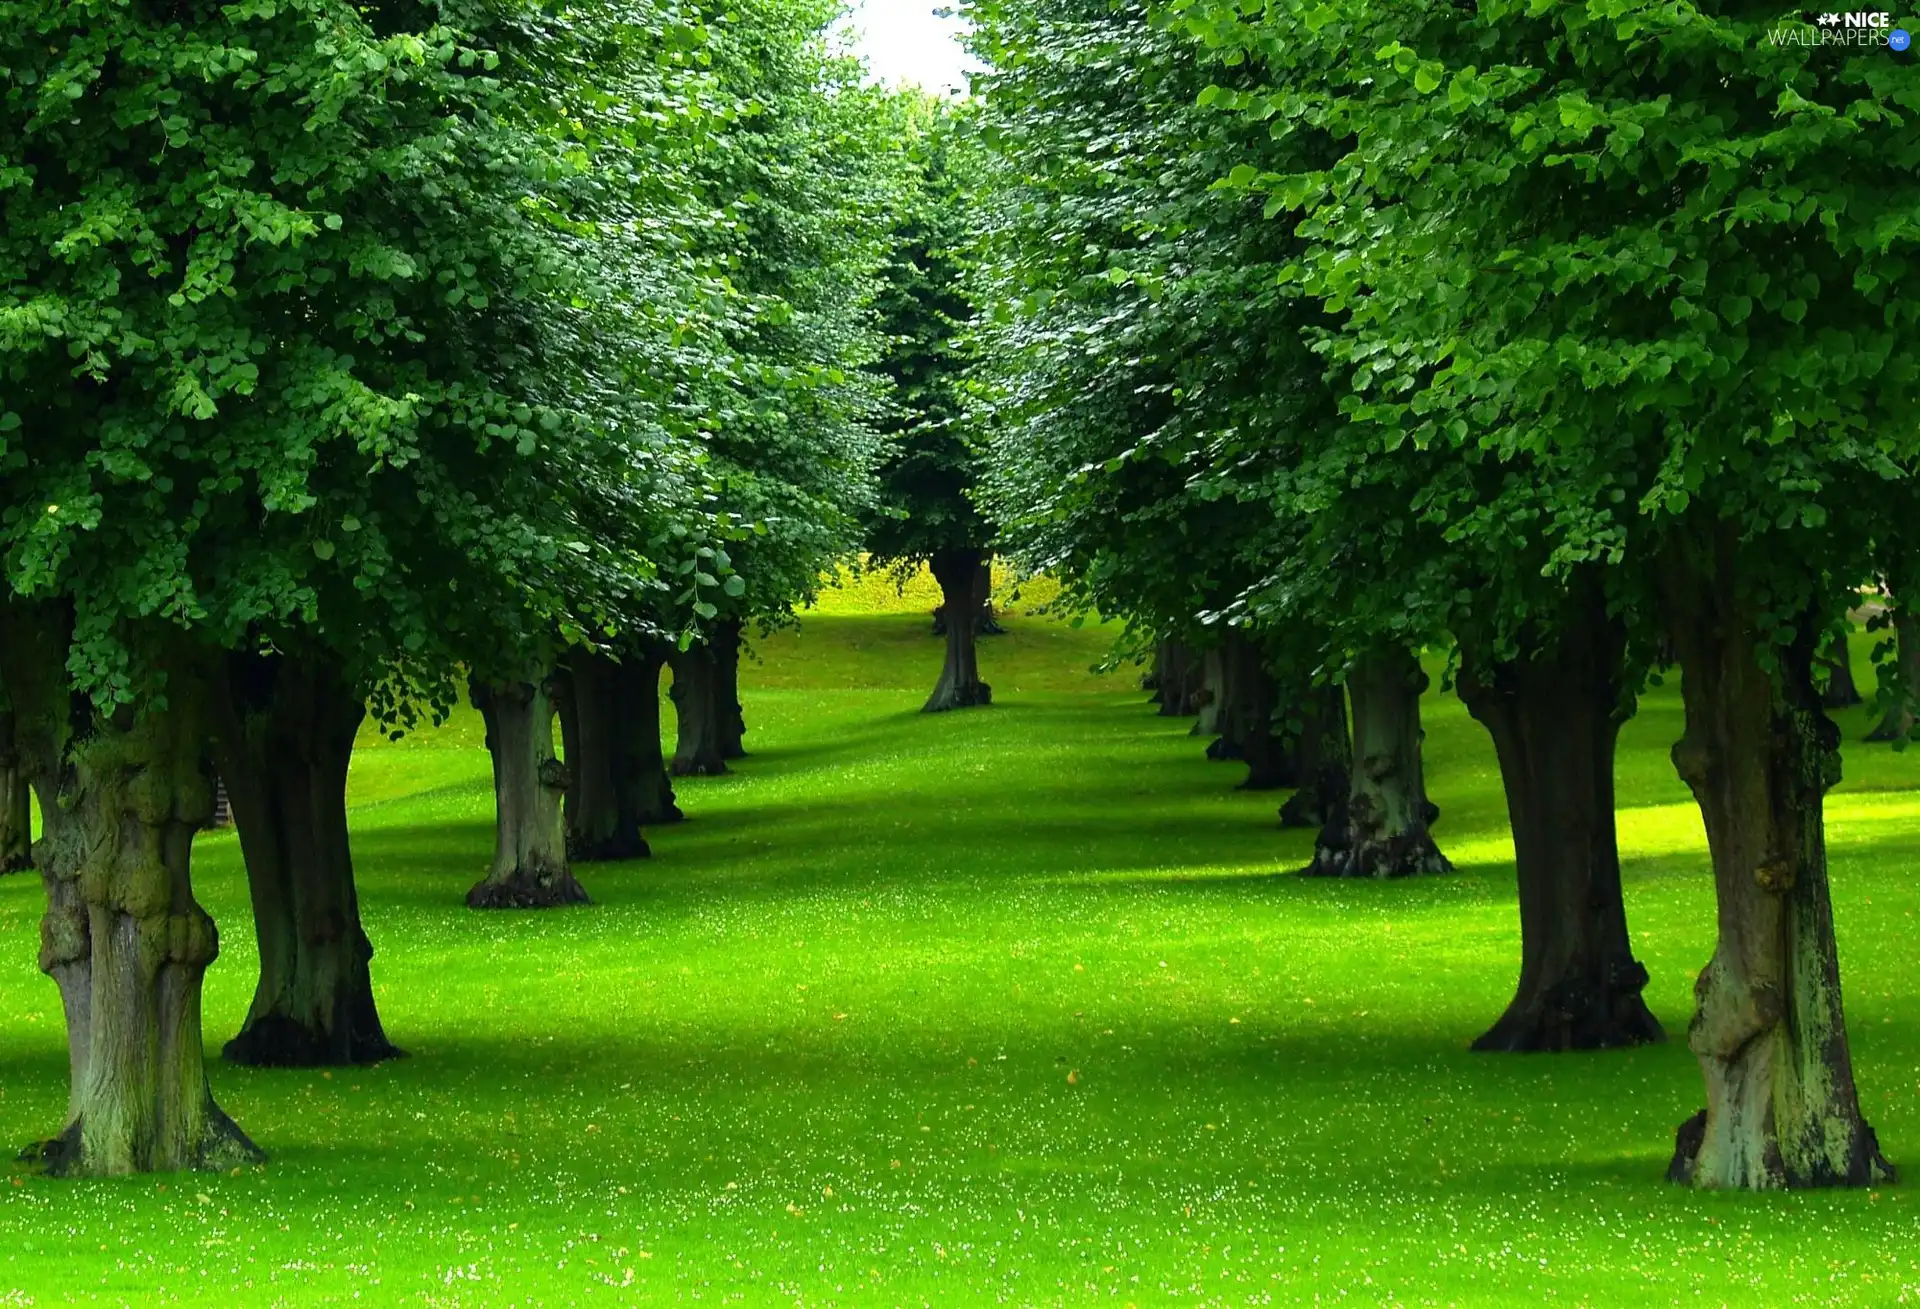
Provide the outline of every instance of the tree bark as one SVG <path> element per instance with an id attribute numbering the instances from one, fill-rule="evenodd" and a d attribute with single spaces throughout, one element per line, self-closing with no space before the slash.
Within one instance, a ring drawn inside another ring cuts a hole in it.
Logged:
<path id="1" fill-rule="evenodd" d="M 1428 829 L 1434 813 L 1424 790 L 1419 702 L 1428 681 L 1415 656 L 1401 648 L 1382 648 L 1357 661 L 1347 680 L 1353 708 L 1353 766 L 1344 831 L 1324 825 L 1308 875 L 1388 878 L 1451 871 L 1451 864 L 1433 842 Z"/>
<path id="2" fill-rule="evenodd" d="M 1896 665 L 1898 681 L 1898 699 L 1866 739 L 1875 742 L 1906 740 L 1911 736 L 1915 725 L 1914 703 L 1920 695 L 1920 614 L 1910 614 L 1902 604 L 1894 611 L 1893 622 L 1896 641 Z"/>
<path id="3" fill-rule="evenodd" d="M 168 677 L 164 695 L 105 715 L 66 688 L 67 624 L 24 617 L 10 612 L 0 644 L 24 757 L 41 802 L 43 837 L 36 852 L 49 903 L 42 925 L 40 965 L 62 992 L 72 1075 L 66 1123 L 60 1134 L 31 1151 L 56 1175 L 101 1176 L 191 1168 L 223 1169 L 263 1159 L 263 1154 L 215 1103 L 205 1073 L 201 1013 L 203 973 L 219 952 L 216 925 L 193 897 L 190 873 L 192 840 L 211 814 L 213 787 L 208 761 L 208 689 L 198 653 L 170 633 L 155 643 Z"/>
<path id="4" fill-rule="evenodd" d="M 542 908 L 589 902 L 586 892 L 572 874 L 567 860 L 563 798 L 569 783 L 568 771 L 553 754 L 553 683 L 544 673 L 535 673 L 535 680 L 472 684 L 471 694 L 486 723 L 486 740 L 492 761 L 496 795 L 496 851 L 486 877 L 469 891 L 465 902 L 472 908 Z"/>
<path id="5" fill-rule="evenodd" d="M 730 771 L 725 763 L 718 674 L 713 648 L 705 643 L 672 653 L 673 680 L 670 692 L 677 716 L 677 742 L 670 769 L 674 776 L 722 775 Z"/>
<path id="6" fill-rule="evenodd" d="M 715 623 L 713 638 L 715 665 L 715 708 L 720 752 L 723 759 L 732 760 L 747 757 L 743 742 L 746 731 L 743 708 L 739 696 L 739 666 L 742 652 L 743 624 L 736 618 Z"/>
<path id="7" fill-rule="evenodd" d="M 1199 690 L 1196 696 L 1196 720 L 1188 735 L 1196 736 L 1215 736 L 1219 734 L 1222 709 L 1226 699 L 1226 671 L 1220 647 L 1217 643 L 1201 652 L 1199 659 Z"/>
<path id="8" fill-rule="evenodd" d="M 1279 688 L 1258 645 L 1242 634 L 1233 631 L 1226 636 L 1227 655 L 1238 667 L 1232 680 L 1236 696 L 1226 709 L 1233 719 L 1232 735 L 1238 742 L 1239 757 L 1248 765 L 1248 776 L 1238 785 L 1241 790 L 1272 790 L 1293 787 L 1300 781 L 1289 740 L 1275 733 L 1274 722 L 1279 705 Z"/>
<path id="9" fill-rule="evenodd" d="M 923 712 L 932 713 L 991 704 L 991 689 L 978 678 L 975 624 L 949 621 L 945 625 L 946 654 L 942 673 L 934 690 L 923 707 Z M 978 582 L 983 552 L 972 549 L 947 549 L 934 552 L 931 562 L 932 571 L 942 590 L 944 611 L 948 614 L 975 614 L 980 602 Z"/>
<path id="10" fill-rule="evenodd" d="M 1689 1042 L 1704 1072 L 1708 1106 L 1680 1129 L 1668 1177 L 1700 1187 L 1738 1189 L 1873 1184 L 1894 1176 L 1859 1108 L 1845 1027 L 1824 847 L 1823 795 L 1839 778 L 1838 732 L 1822 711 L 1811 679 L 1814 627 L 1805 621 L 1792 647 L 1773 647 L 1774 673 L 1761 664 L 1765 639 L 1757 606 L 1740 598 L 1730 542 L 1721 541 L 1714 569 L 1668 564 L 1670 623 L 1683 674 L 1686 731 L 1673 750 L 1674 766 L 1695 794 L 1705 823 L 1718 903 L 1717 949 L 1698 979 Z"/>
<path id="11" fill-rule="evenodd" d="M 1519 1052 L 1601 1049 L 1659 1041 L 1665 1035 L 1640 995 L 1648 976 L 1631 951 L 1622 891 L 1614 812 L 1614 758 L 1619 728 L 1631 709 L 1621 684 L 1625 630 L 1608 616 L 1604 596 L 1594 586 L 1571 599 L 1557 639 L 1512 661 L 1486 663 L 1467 642 L 1457 689 L 1470 712 L 1491 734 L 1501 770 L 1514 844 L 1521 933 L 1521 970 L 1515 997 L 1497 1023 L 1472 1044 L 1477 1051 Z"/>
<path id="12" fill-rule="evenodd" d="M 1347 824 L 1346 808 L 1351 786 L 1352 752 L 1344 686 L 1335 685 L 1316 689 L 1302 702 L 1302 724 L 1295 759 L 1299 787 L 1279 810 L 1282 828 L 1331 828 L 1344 832 Z"/>
<path id="13" fill-rule="evenodd" d="M 1822 706 L 1827 709 L 1845 709 L 1861 705 L 1864 700 L 1853 675 L 1847 638 L 1843 635 L 1835 635 L 1822 649 L 1817 661 L 1825 673 L 1825 684 L 1821 696 Z"/>
<path id="14" fill-rule="evenodd" d="M 632 740 L 639 824 L 643 827 L 683 821 L 684 816 L 677 803 L 663 749 L 659 683 L 661 671 L 668 658 L 665 643 L 649 642 L 622 661 L 621 672 L 628 685 L 627 698 L 633 712 Z"/>
<path id="15" fill-rule="evenodd" d="M 32 867 L 31 848 L 31 799 L 27 768 L 15 741 L 15 714 L 0 711 L 0 876 L 25 871 Z"/>
<path id="16" fill-rule="evenodd" d="M 256 993 L 241 1032 L 224 1048 L 225 1058 L 241 1064 L 292 1067 L 373 1063 L 402 1054 L 386 1037 L 378 1015 L 369 971 L 373 951 L 358 910 L 346 809 L 346 787 L 354 740 L 366 710 L 337 665 L 326 658 L 233 653 L 228 655 L 214 697 L 214 753 L 228 796 L 247 869 L 260 961 Z"/>
<path id="17" fill-rule="evenodd" d="M 1245 656 L 1247 643 L 1235 629 L 1223 629 L 1215 650 L 1217 677 L 1211 684 L 1214 690 L 1212 729 L 1216 739 L 1207 746 L 1206 757 L 1214 762 L 1245 760 L 1246 735 L 1249 729 L 1249 714 L 1246 702 L 1249 690 L 1249 662 Z"/>
<path id="18" fill-rule="evenodd" d="M 1190 647 L 1179 641 L 1161 640 L 1156 647 L 1154 698 L 1160 716 L 1185 716 L 1198 712 L 1199 663 Z"/>
<path id="19" fill-rule="evenodd" d="M 639 706 L 630 703 L 635 680 L 615 661 L 595 651 L 575 651 L 558 700 L 568 784 L 564 803 L 569 861 L 587 862 L 648 858 L 650 851 L 641 830 Z M 655 754 L 659 750 L 656 723 Z"/>

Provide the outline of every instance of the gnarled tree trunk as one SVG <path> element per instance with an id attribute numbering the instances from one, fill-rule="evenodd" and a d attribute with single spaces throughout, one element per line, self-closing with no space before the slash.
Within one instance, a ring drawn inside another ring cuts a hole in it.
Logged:
<path id="1" fill-rule="evenodd" d="M 712 640 L 715 664 L 715 705 L 720 752 L 723 759 L 730 760 L 746 757 L 743 740 L 746 730 L 743 707 L 739 695 L 739 670 L 743 638 L 743 624 L 736 618 L 715 623 Z"/>
<path id="2" fill-rule="evenodd" d="M 651 853 L 641 833 L 639 706 L 630 703 L 633 680 L 618 663 L 597 652 L 575 651 L 558 702 L 569 785 L 565 795 L 568 858 L 572 861 L 612 861 L 647 857 Z"/>
<path id="3" fill-rule="evenodd" d="M 487 876 L 467 893 L 467 905 L 473 908 L 542 908 L 589 902 L 586 892 L 572 874 L 567 860 L 563 799 L 569 783 L 568 772 L 553 752 L 553 685 L 545 673 L 536 673 L 533 680 L 471 684 L 471 697 L 486 722 L 486 741 L 492 759 L 496 798 L 496 850 Z"/>
<path id="4" fill-rule="evenodd" d="M 168 676 L 163 707 L 157 697 L 106 715 L 66 690 L 67 624 L 9 613 L 0 644 L 24 756 L 41 802 L 44 835 L 35 852 L 49 901 L 42 925 L 40 965 L 61 990 L 70 1054 L 70 1097 L 64 1130 L 35 1151 L 52 1173 L 101 1176 L 189 1168 L 228 1168 L 265 1157 L 213 1101 L 204 1066 L 201 1006 L 203 975 L 219 950 L 215 924 L 193 897 L 190 873 L 192 839 L 211 814 L 207 689 L 198 653 L 170 634 L 156 641 Z"/>
<path id="5" fill-rule="evenodd" d="M 368 1064 L 402 1054 L 387 1039 L 377 1012 L 368 966 L 374 952 L 359 916 L 346 811 L 346 787 L 354 739 L 366 710 L 337 665 L 322 657 L 234 653 L 227 656 L 214 701 L 214 745 L 247 868 L 260 961 L 257 990 L 242 1030 L 223 1050 L 230 1061 L 263 1067 Z"/>
<path id="6" fill-rule="evenodd" d="M 1428 830 L 1434 813 L 1424 790 L 1419 702 L 1428 680 L 1417 659 L 1403 648 L 1382 648 L 1357 661 L 1347 680 L 1353 708 L 1353 759 L 1345 832 L 1323 826 L 1313 863 L 1303 872 L 1318 876 L 1394 877 L 1451 871 L 1451 865 L 1434 843 Z"/>
<path id="7" fill-rule="evenodd" d="M 1352 753 L 1344 686 L 1335 685 L 1315 689 L 1302 701 L 1302 723 L 1295 759 L 1299 787 L 1279 810 L 1282 828 L 1332 828 L 1344 834 L 1347 825 L 1346 808 L 1351 787 Z"/>
<path id="8" fill-rule="evenodd" d="M 1902 603 L 1894 610 L 1893 623 L 1895 635 L 1899 697 L 1880 722 L 1869 734 L 1866 740 L 1880 742 L 1907 739 L 1912 733 L 1915 723 L 1914 705 L 1920 697 L 1920 614 L 1910 614 Z"/>
<path id="9" fill-rule="evenodd" d="M 923 707 L 923 712 L 931 713 L 991 704 L 991 688 L 978 678 L 975 625 L 970 622 L 945 622 L 946 656 L 939 682 Z M 947 615 L 976 613 L 980 604 L 979 577 L 984 552 L 972 549 L 945 549 L 935 551 L 930 562 L 933 573 L 942 590 L 944 611 Z"/>
<path id="10" fill-rule="evenodd" d="M 1672 756 L 1702 810 L 1712 860 L 1718 908 L 1718 945 L 1695 987 L 1697 1006 L 1687 1039 L 1704 1073 L 1708 1106 L 1680 1129 L 1668 1177 L 1700 1187 L 1742 1189 L 1871 1184 L 1893 1178 L 1858 1104 L 1844 1020 L 1823 835 L 1823 793 L 1839 779 L 1838 733 L 1820 707 L 1810 672 L 1815 637 L 1810 621 L 1790 648 L 1773 647 L 1776 669 L 1771 675 L 1760 660 L 1766 639 L 1758 608 L 1738 594 L 1732 544 L 1722 542 L 1712 573 L 1669 565 L 1670 624 L 1682 667 L 1686 729 Z"/>
<path id="11" fill-rule="evenodd" d="M 31 869 L 31 810 L 30 787 L 26 766 L 15 743 L 15 714 L 0 711 L 0 876 Z"/>
<path id="12" fill-rule="evenodd" d="M 1510 662 L 1487 663 L 1467 644 L 1458 686 L 1462 700 L 1492 736 L 1506 793 L 1515 852 L 1521 934 L 1521 970 L 1515 997 L 1495 1025 L 1473 1043 L 1476 1050 L 1520 1052 L 1610 1048 L 1661 1040 L 1664 1032 L 1641 998 L 1648 975 L 1631 951 L 1622 892 L 1614 813 L 1614 761 L 1618 730 L 1630 710 L 1619 681 L 1625 650 L 1624 630 L 1607 615 L 1604 596 L 1593 586 L 1570 600 L 1562 628 L 1551 644 Z"/>
<path id="13" fill-rule="evenodd" d="M 672 653 L 673 680 L 670 694 L 676 710 L 677 726 L 676 749 L 670 766 L 674 776 L 722 775 L 730 771 L 725 764 L 718 672 L 712 646 L 702 643 Z"/>
<path id="14" fill-rule="evenodd" d="M 1822 707 L 1829 709 L 1845 709 L 1861 705 L 1864 700 L 1853 675 L 1848 640 L 1844 634 L 1835 634 L 1825 645 L 1816 659 L 1825 676 L 1821 699 Z"/>

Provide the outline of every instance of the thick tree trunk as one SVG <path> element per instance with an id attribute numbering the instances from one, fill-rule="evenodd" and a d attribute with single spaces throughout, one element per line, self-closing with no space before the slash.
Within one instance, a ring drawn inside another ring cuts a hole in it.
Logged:
<path id="1" fill-rule="evenodd" d="M 365 708 L 336 665 L 321 659 L 230 653 L 214 704 L 214 745 L 247 868 L 260 961 L 257 989 L 242 1031 L 223 1049 L 226 1059 L 261 1066 L 351 1065 L 376 1062 L 402 1054 L 386 1038 L 377 1011 L 368 967 L 374 951 L 359 916 L 345 807 L 349 762 Z"/>
<path id="2" fill-rule="evenodd" d="M 739 669 L 743 639 L 743 624 L 738 620 L 723 620 L 715 624 L 713 635 L 715 666 L 715 704 L 720 751 L 722 759 L 731 760 L 747 757 L 743 742 L 746 731 L 743 708 L 739 696 Z"/>
<path id="3" fill-rule="evenodd" d="M 60 989 L 68 1030 L 71 1082 L 66 1125 L 59 1135 L 32 1151 L 57 1175 L 100 1176 L 190 1168 L 229 1168 L 265 1157 L 214 1102 L 205 1072 L 201 1016 L 202 978 L 219 949 L 215 924 L 193 897 L 190 874 L 192 840 L 211 814 L 213 787 L 208 761 L 208 704 L 204 672 L 184 646 L 171 653 L 164 707 L 153 700 L 105 716 L 67 691 L 65 624 L 41 626 L 14 613 L 0 639 L 23 748 L 41 802 L 43 837 L 36 852 L 49 903 L 42 925 L 40 964 Z"/>
<path id="4" fill-rule="evenodd" d="M 674 776 L 722 775 L 730 771 L 725 764 L 718 673 L 712 646 L 700 643 L 683 651 L 676 649 L 671 657 L 673 672 L 671 695 L 677 718 L 676 750 L 670 766 Z"/>
<path id="5" fill-rule="evenodd" d="M 1196 712 L 1198 670 L 1194 652 L 1182 642 L 1162 639 L 1156 647 L 1153 702 L 1157 705 L 1160 716 L 1181 716 Z"/>
<path id="6" fill-rule="evenodd" d="M 642 827 L 680 822 L 685 817 L 677 805 L 662 743 L 662 722 L 659 685 L 661 671 L 668 658 L 665 644 L 650 642 L 632 654 L 621 664 L 621 674 L 627 685 L 627 701 L 633 712 L 632 741 L 638 821 Z"/>
<path id="7" fill-rule="evenodd" d="M 1814 638 L 1810 622 L 1790 648 L 1774 647 L 1775 673 L 1762 666 L 1763 630 L 1757 607 L 1739 599 L 1729 544 L 1711 574 L 1670 565 L 1671 627 L 1682 666 L 1686 729 L 1672 756 L 1702 810 L 1713 866 L 1718 907 L 1718 946 L 1695 986 L 1697 1005 L 1688 1036 L 1705 1078 L 1708 1106 L 1680 1129 L 1668 1177 L 1700 1187 L 1742 1189 L 1873 1184 L 1894 1176 L 1858 1104 L 1843 1013 L 1823 835 L 1823 794 L 1839 777 L 1838 733 L 1819 705 L 1810 672 Z"/>
<path id="8" fill-rule="evenodd" d="M 30 787 L 26 766 L 15 743 L 15 714 L 3 711 L 0 715 L 0 875 L 24 871 L 32 867 L 31 852 L 31 810 Z"/>
<path id="9" fill-rule="evenodd" d="M 1914 705 L 1920 698 L 1920 614 L 1908 613 L 1903 604 L 1895 610 L 1893 622 L 1895 635 L 1899 698 L 1865 739 L 1877 742 L 1904 740 L 1911 735 L 1915 725 Z"/>
<path id="10" fill-rule="evenodd" d="M 1515 852 L 1521 934 L 1521 970 L 1515 997 L 1496 1024 L 1473 1043 L 1476 1050 L 1518 1052 L 1600 1049 L 1659 1041 L 1664 1033 L 1640 996 L 1648 975 L 1632 954 L 1623 899 L 1614 818 L 1614 760 L 1618 729 L 1629 711 L 1620 682 L 1625 631 L 1607 615 L 1604 598 L 1595 587 L 1571 601 L 1554 645 L 1511 662 L 1485 664 L 1467 647 L 1458 685 L 1460 697 L 1493 738 L 1508 805 Z"/>
<path id="11" fill-rule="evenodd" d="M 1817 662 L 1825 672 L 1825 682 L 1821 697 L 1822 707 L 1829 709 L 1845 709 L 1861 705 L 1864 700 L 1853 675 L 1848 641 L 1844 635 L 1836 635 L 1823 647 Z"/>
<path id="12" fill-rule="evenodd" d="M 1385 648 L 1357 661 L 1347 680 L 1353 708 L 1353 766 L 1344 833 L 1331 826 L 1323 827 L 1313 863 L 1304 872 L 1310 875 L 1384 878 L 1451 871 L 1451 865 L 1434 843 L 1428 830 L 1434 813 L 1424 790 L 1419 702 L 1428 681 L 1415 656 L 1401 648 Z"/>
<path id="13" fill-rule="evenodd" d="M 589 902 L 585 890 L 573 876 L 567 860 L 563 798 L 569 783 L 568 771 L 553 754 L 553 684 L 542 672 L 537 680 L 472 684 L 471 694 L 486 723 L 486 741 L 492 759 L 496 796 L 496 850 L 487 876 L 467 893 L 467 906 L 474 908 L 542 908 Z"/>
<path id="14" fill-rule="evenodd" d="M 1201 652 L 1199 659 L 1199 690 L 1196 696 L 1196 720 L 1188 735 L 1215 737 L 1220 733 L 1221 716 L 1227 697 L 1227 672 L 1220 647 L 1217 643 Z"/>
<path id="15" fill-rule="evenodd" d="M 641 832 L 640 754 L 644 746 L 638 728 L 641 707 L 631 703 L 635 680 L 616 662 L 594 651 L 575 651 L 559 699 L 562 740 L 569 785 L 564 797 L 569 861 L 613 861 L 648 857 L 650 851 Z M 658 753 L 657 721 L 654 752 Z"/>
<path id="16" fill-rule="evenodd" d="M 1302 703 L 1302 726 L 1295 757 L 1299 786 L 1279 811 L 1282 828 L 1334 828 L 1344 833 L 1347 824 L 1346 808 L 1351 786 L 1352 752 L 1344 686 L 1317 687 Z"/>
<path id="17" fill-rule="evenodd" d="M 991 704 L 991 688 L 978 678 L 975 625 L 968 622 L 946 622 L 945 627 L 946 655 L 942 673 L 922 712 L 932 713 Z M 970 549 L 936 550 L 931 561 L 932 571 L 942 590 L 944 611 L 949 614 L 975 614 L 980 602 L 978 583 L 983 552 Z"/>

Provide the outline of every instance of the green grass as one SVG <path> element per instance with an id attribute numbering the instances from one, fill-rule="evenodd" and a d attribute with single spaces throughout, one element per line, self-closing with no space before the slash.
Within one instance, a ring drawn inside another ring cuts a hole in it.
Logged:
<path id="1" fill-rule="evenodd" d="M 473 915 L 458 904 L 489 854 L 491 793 L 472 718 L 396 746 L 370 741 L 354 770 L 356 855 L 386 1025 L 413 1058 L 334 1074 L 213 1069 L 217 1096 L 273 1157 L 243 1174 L 62 1184 L 21 1173 L 0 1182 L 0 1303 L 367 1303 L 1264 1304 L 1343 1298 L 1359 1303 L 1891 1303 L 1920 1295 L 1920 1203 L 1909 1186 L 1845 1195 L 1699 1196 L 1661 1182 L 1675 1127 L 1700 1104 L 1699 1075 L 1683 1044 L 1595 1056 L 1473 1057 L 1464 1046 L 1501 1011 L 1517 970 L 1516 915 L 1502 801 L 1486 735 L 1447 697 L 1430 698 L 1428 768 L 1456 876 L 1381 886 L 1297 880 L 1311 838 L 1274 828 L 1275 797 L 1233 793 L 1238 767 L 1206 764 L 1182 721 L 1154 718 L 1128 675 L 1088 676 L 1108 637 L 1024 617 L 982 654 L 999 703 L 980 713 L 917 715 L 940 655 L 922 616 L 867 602 L 766 640 L 746 672 L 751 757 L 734 776 L 686 785 L 687 825 L 654 833 L 654 860 L 582 870 L 596 907 L 541 915 Z M 1849 744 L 1846 781 L 1828 804 L 1838 919 L 1861 1093 L 1890 1157 L 1920 1168 L 1920 1028 L 1916 1024 L 1920 755 Z M 1655 1011 L 1677 1035 L 1712 938 L 1712 899 L 1698 817 L 1664 757 L 1680 721 L 1671 689 L 1654 695 L 1626 732 L 1619 783 L 1629 911 Z M 33 967 L 40 890 L 19 877 L 0 885 L 0 1140 L 23 1143 L 56 1127 L 66 1096 L 56 991 Z M 232 836 L 212 835 L 196 859 L 199 893 L 227 932 L 205 994 L 210 1053 L 241 1020 L 254 971 L 243 879 Z"/>

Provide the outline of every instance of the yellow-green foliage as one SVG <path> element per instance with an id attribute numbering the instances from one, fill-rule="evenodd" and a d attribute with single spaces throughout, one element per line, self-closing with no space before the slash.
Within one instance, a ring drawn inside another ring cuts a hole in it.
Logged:
<path id="1" fill-rule="evenodd" d="M 815 604 L 805 612 L 825 616 L 920 613 L 929 615 L 942 602 L 939 587 L 924 563 L 902 577 L 896 569 L 868 566 L 863 562 L 840 566 L 828 579 Z M 1024 578 L 998 560 L 993 567 L 993 596 L 995 607 L 1019 614 L 1033 614 L 1057 598 L 1060 587 L 1054 579 L 1045 576 Z"/>

